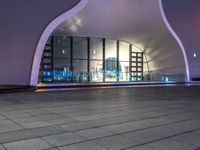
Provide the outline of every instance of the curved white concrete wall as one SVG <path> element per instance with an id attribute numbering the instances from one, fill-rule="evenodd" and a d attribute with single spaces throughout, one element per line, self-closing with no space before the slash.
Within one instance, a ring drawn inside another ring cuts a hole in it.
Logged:
<path id="1" fill-rule="evenodd" d="M 0 26 L 0 85 L 5 84 L 22 84 L 29 85 L 30 83 L 32 64 L 36 47 L 40 38 L 42 33 L 50 22 L 55 18 L 60 15 L 72 8 L 78 4 L 80 0 L 33 0 L 29 1 L 25 0 L 19 0 L 15 1 L 9 0 L 1 1 L 0 8 L 0 19 L 1 17 Z"/>
<path id="2" fill-rule="evenodd" d="M 45 41 L 53 28 L 66 19 L 54 32 L 53 34 L 60 34 L 76 36 L 107 37 L 106 38 L 122 40 L 136 45 L 143 49 L 147 57 L 150 71 L 161 73 L 175 73 L 186 74 L 184 58 L 180 47 L 175 38 L 171 34 L 165 24 L 162 17 L 159 5 L 159 0 L 89 0 L 81 5 L 77 5 L 80 0 L 52 0 L 32 1 L 20 0 L 18 1 L 12 1 L 12 6 L 9 1 L 2 2 L 0 6 L 1 11 L 0 15 L 5 21 L 1 22 L 0 27 L 1 32 L 0 39 L 0 49 L 1 53 L 0 58 L 0 84 L 27 84 L 36 85 L 40 61 Z M 70 16 L 67 11 L 75 6 L 80 6 L 72 11 Z M 76 12 L 77 14 L 72 17 Z M 61 17 L 60 14 L 64 14 Z"/>

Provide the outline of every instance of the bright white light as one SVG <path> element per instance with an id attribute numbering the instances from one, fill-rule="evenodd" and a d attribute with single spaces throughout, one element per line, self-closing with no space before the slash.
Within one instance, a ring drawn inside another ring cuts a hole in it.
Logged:
<path id="1" fill-rule="evenodd" d="M 62 53 L 65 54 L 65 50 L 63 48 Z"/>
<path id="2" fill-rule="evenodd" d="M 197 54 L 195 53 L 193 53 L 193 57 L 196 58 L 197 56 Z"/>
<path id="3" fill-rule="evenodd" d="M 76 18 L 75 22 L 76 20 L 76 25 L 81 26 L 82 22 L 83 21 L 79 18 Z"/>
<path id="4" fill-rule="evenodd" d="M 168 82 L 169 80 L 168 76 L 167 78 L 166 76 L 165 81 Z"/>
<path id="5" fill-rule="evenodd" d="M 70 31 L 75 32 L 77 31 L 77 26 L 75 25 L 71 25 L 69 28 Z"/>

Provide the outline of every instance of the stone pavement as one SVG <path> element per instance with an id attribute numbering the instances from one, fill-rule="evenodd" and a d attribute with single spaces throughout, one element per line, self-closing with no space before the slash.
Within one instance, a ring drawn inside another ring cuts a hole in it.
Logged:
<path id="1" fill-rule="evenodd" d="M 56 92 L 37 93 L 25 92 L 27 93 L 4 94 L 0 94 L 0 150 L 90 150 L 181 150 L 194 150 L 200 149 L 200 86 L 167 86 L 165 87 L 117 88 L 111 89 L 93 89 Z"/>

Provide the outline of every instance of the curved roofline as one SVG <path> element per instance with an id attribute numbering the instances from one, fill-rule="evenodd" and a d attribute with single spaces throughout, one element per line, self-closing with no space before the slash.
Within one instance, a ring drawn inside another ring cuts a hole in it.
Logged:
<path id="1" fill-rule="evenodd" d="M 159 0 L 159 4 L 161 15 L 166 26 L 169 31 L 175 39 L 179 45 L 181 49 L 184 59 L 185 65 L 186 75 L 186 79 L 184 79 L 188 82 L 190 81 L 190 77 L 189 66 L 187 57 L 185 49 L 182 42 L 179 37 L 172 28 L 168 20 L 167 19 L 166 15 L 165 14 L 162 2 L 162 0 Z"/>

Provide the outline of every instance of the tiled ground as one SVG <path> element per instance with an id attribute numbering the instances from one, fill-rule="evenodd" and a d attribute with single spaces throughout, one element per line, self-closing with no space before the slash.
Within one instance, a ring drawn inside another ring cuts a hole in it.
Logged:
<path id="1" fill-rule="evenodd" d="M 121 149 L 134 150 L 191 150 L 200 149 L 200 87 L 196 86 L 187 87 L 179 86 L 178 87 L 124 88 L 89 90 L 83 90 L 59 92 L 39 93 L 0 94 L 0 150 L 39 150 L 43 149 L 50 150 L 117 150 Z"/>

